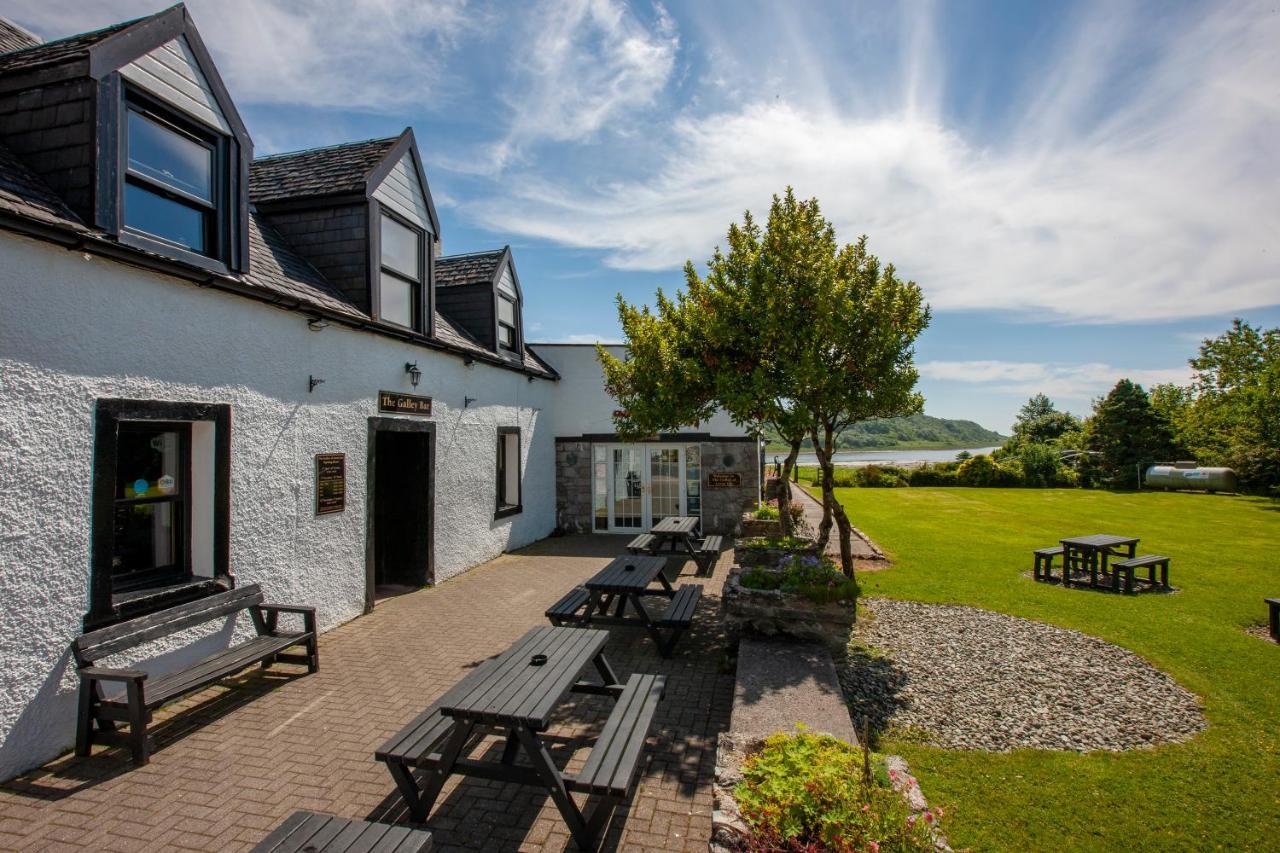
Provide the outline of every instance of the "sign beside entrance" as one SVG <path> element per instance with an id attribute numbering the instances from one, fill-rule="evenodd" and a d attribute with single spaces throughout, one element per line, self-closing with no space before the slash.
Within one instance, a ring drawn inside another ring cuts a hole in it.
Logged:
<path id="1" fill-rule="evenodd" d="M 741 488 L 741 474 L 738 472 L 709 472 L 707 486 L 712 489 Z"/>
<path id="2" fill-rule="evenodd" d="M 316 515 L 337 513 L 345 511 L 345 453 L 323 453 L 315 455 L 316 477 Z"/>
<path id="3" fill-rule="evenodd" d="M 415 415 L 420 416 L 430 416 L 432 412 L 432 398 L 390 391 L 379 391 L 378 400 L 378 408 L 380 412 Z"/>

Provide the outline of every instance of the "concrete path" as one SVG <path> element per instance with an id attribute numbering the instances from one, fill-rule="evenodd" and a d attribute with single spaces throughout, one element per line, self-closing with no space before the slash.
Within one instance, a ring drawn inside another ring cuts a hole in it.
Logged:
<path id="1" fill-rule="evenodd" d="M 822 645 L 757 639 L 745 637 L 739 643 L 737 675 L 730 732 L 737 743 L 746 744 L 777 732 L 793 733 L 798 722 L 815 732 L 830 734 L 849 743 L 858 743 L 830 653 Z"/>
<path id="2" fill-rule="evenodd" d="M 797 500 L 804 504 L 804 518 L 816 534 L 822 520 L 823 512 L 820 489 L 816 497 L 805 487 L 792 483 L 793 500 Z M 873 542 L 855 527 L 851 543 L 854 560 L 885 561 L 887 558 Z M 840 554 L 839 534 L 833 525 L 827 547 L 827 553 L 835 558 L 838 562 Z"/>

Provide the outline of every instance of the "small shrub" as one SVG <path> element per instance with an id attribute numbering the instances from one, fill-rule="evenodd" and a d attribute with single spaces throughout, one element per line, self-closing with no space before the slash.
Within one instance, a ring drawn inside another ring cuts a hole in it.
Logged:
<path id="1" fill-rule="evenodd" d="M 801 537 L 767 536 L 769 537 L 753 537 L 741 539 L 735 542 L 735 549 L 776 549 L 799 550 L 811 549 L 814 545 L 814 540 Z"/>
<path id="2" fill-rule="evenodd" d="M 777 590 L 800 595 L 817 604 L 856 600 L 859 594 L 859 588 L 856 581 L 843 575 L 827 555 L 818 556 L 796 555 L 792 554 L 782 558 L 774 569 L 757 568 L 743 574 L 739 583 L 745 588 L 764 590 Z"/>
<path id="3" fill-rule="evenodd" d="M 963 462 L 959 467 L 957 474 L 957 480 L 962 485 L 969 486 L 984 487 L 992 485 L 998 474 L 998 466 L 990 457 L 984 454 L 979 454 Z"/>
<path id="4" fill-rule="evenodd" d="M 802 730 L 793 735 L 777 734 L 766 739 L 762 751 L 747 758 L 743 766 L 743 780 L 733 792 L 745 820 L 753 832 L 752 850 L 813 851 L 933 851 L 932 828 L 942 816 L 941 808 L 914 815 L 901 795 L 890 787 L 880 759 L 873 759 L 869 752 L 851 746 L 828 735 L 815 735 Z"/>
<path id="5" fill-rule="evenodd" d="M 779 519 L 780 514 L 777 508 L 768 504 L 763 504 L 755 509 L 753 513 L 754 518 L 760 520 L 775 520 Z"/>

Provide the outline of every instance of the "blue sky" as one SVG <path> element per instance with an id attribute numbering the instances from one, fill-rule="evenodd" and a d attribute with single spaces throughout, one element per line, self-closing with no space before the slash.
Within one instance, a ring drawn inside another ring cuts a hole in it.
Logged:
<path id="1" fill-rule="evenodd" d="M 1280 326 L 1280 203 L 1275 159 L 1280 128 L 1280 12 L 1274 2 L 983 2 L 923 3 L 575 2 L 502 4 L 459 0 L 193 0 L 188 4 L 262 154 L 392 134 L 414 126 L 441 217 L 446 254 L 512 244 L 526 295 L 526 325 L 531 340 L 616 340 L 615 294 L 650 302 L 657 287 L 676 288 L 685 258 L 702 262 L 745 208 L 763 215 L 773 194 L 792 184 L 800 195 L 818 197 L 844 240 L 868 233 L 873 250 L 923 287 L 935 317 L 916 350 L 928 412 L 1007 430 L 1021 401 L 1042 390 L 1076 413 L 1123 375 L 1147 384 L 1181 379 L 1200 338 L 1223 330 L 1233 316 Z M 47 38 L 70 34 L 158 10 L 146 0 L 0 0 L 4 13 Z"/>

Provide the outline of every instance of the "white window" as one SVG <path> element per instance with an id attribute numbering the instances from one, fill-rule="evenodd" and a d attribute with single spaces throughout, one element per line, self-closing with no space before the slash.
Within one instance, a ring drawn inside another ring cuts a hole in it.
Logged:
<path id="1" fill-rule="evenodd" d="M 495 517 L 501 517 L 521 512 L 521 450 L 520 431 L 517 427 L 499 427 L 497 438 L 497 504 Z"/>
<path id="2" fill-rule="evenodd" d="M 516 302 L 501 293 L 498 297 L 498 339 L 501 346 L 507 349 L 516 349 L 517 334 L 516 311 Z"/>
<path id="3" fill-rule="evenodd" d="M 385 213 L 381 217 L 380 241 L 381 249 L 378 316 L 383 321 L 414 329 L 420 329 L 422 297 L 422 282 L 424 273 L 422 233 L 405 225 Z"/>

